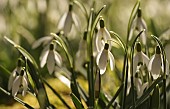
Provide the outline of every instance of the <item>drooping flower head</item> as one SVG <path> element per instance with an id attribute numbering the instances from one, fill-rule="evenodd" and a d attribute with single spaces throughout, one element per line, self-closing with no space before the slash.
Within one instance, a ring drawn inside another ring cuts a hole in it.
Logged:
<path id="1" fill-rule="evenodd" d="M 12 95 L 15 96 L 19 93 L 23 94 L 21 95 L 24 96 L 26 95 L 26 93 L 28 86 L 28 82 L 25 76 L 24 76 L 26 72 L 22 69 L 20 73 L 15 79 L 12 86 Z"/>
<path id="2" fill-rule="evenodd" d="M 17 62 L 17 67 L 14 69 L 9 78 L 8 85 L 8 90 L 11 90 L 12 89 L 12 85 L 15 79 L 20 73 L 22 68 L 21 64 L 21 60 L 19 58 Z"/>
<path id="3" fill-rule="evenodd" d="M 110 34 L 106 28 L 105 26 L 104 19 L 101 17 L 99 21 L 100 25 L 100 28 L 97 33 L 96 38 L 96 47 L 98 52 L 100 52 L 103 48 L 106 42 L 108 42 L 108 40 L 112 39 L 111 38 Z M 111 42 L 109 42 L 109 46 L 110 44 L 111 46 Z"/>
<path id="4" fill-rule="evenodd" d="M 149 59 L 148 56 L 143 53 L 142 51 L 141 44 L 139 43 L 137 43 L 136 46 L 137 53 L 136 54 L 134 57 L 133 62 L 133 74 L 135 74 L 138 69 L 139 68 L 145 64 L 147 67 L 149 63 Z"/>
<path id="5" fill-rule="evenodd" d="M 148 82 L 143 83 L 140 77 L 139 76 L 139 72 L 136 72 L 135 74 L 134 81 L 134 85 L 136 88 L 137 93 L 137 97 L 140 98 L 142 95 L 145 88 L 147 88 L 148 84 Z"/>
<path id="6" fill-rule="evenodd" d="M 78 30 L 79 28 L 79 24 L 80 26 L 79 21 L 77 17 L 73 11 L 73 3 L 70 3 L 69 5 L 69 9 L 67 13 L 64 14 L 59 22 L 58 27 L 59 30 L 63 30 L 65 35 L 67 36 L 70 32 L 72 28 L 73 24 L 77 27 Z"/>
<path id="7" fill-rule="evenodd" d="M 162 66 L 163 62 L 162 64 L 162 60 L 161 51 L 159 46 L 157 46 L 155 52 L 155 53 L 151 58 L 149 62 L 148 69 L 149 72 L 150 70 L 152 77 L 153 75 L 153 79 L 157 79 L 162 71 L 163 71 Z"/>
<path id="8" fill-rule="evenodd" d="M 114 58 L 112 54 L 109 50 L 109 45 L 110 44 L 106 43 L 105 42 L 104 49 L 99 52 L 96 59 L 96 64 L 97 62 L 98 67 L 100 70 L 100 74 L 104 74 L 105 73 L 108 61 L 110 62 L 110 69 L 113 71 L 115 64 L 115 62 Z"/>
<path id="9" fill-rule="evenodd" d="M 137 16 L 135 20 L 132 22 L 132 24 L 129 35 L 129 40 L 131 40 L 133 35 L 134 30 L 138 30 L 136 31 L 140 32 L 145 29 L 145 31 L 141 34 L 140 38 L 142 42 L 142 44 L 146 45 L 147 39 L 147 26 L 145 21 L 142 17 L 142 12 L 140 8 L 139 8 L 137 12 Z"/>
<path id="10" fill-rule="evenodd" d="M 45 64 L 47 64 L 47 68 L 50 74 L 52 74 L 53 73 L 55 69 L 55 65 L 58 65 L 60 68 L 62 65 L 62 59 L 59 53 L 55 51 L 54 46 L 54 45 L 55 44 L 51 43 L 48 50 L 47 50 L 41 54 L 40 61 L 41 61 L 40 66 L 43 67 L 44 67 Z"/>

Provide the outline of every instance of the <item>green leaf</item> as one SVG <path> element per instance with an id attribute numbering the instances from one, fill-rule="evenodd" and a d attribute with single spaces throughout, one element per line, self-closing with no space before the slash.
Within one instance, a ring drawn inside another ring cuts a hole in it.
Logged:
<path id="1" fill-rule="evenodd" d="M 1 76 L 8 78 L 10 75 L 11 74 L 10 71 L 1 65 L 0 66 L 0 72 L 3 72 L 1 74 L 3 75 Z"/>
<path id="2" fill-rule="evenodd" d="M 151 100 L 151 109 L 159 109 L 160 107 L 160 95 L 159 90 L 159 86 L 158 83 L 154 89 Z"/>
<path id="3" fill-rule="evenodd" d="M 79 1 L 75 0 L 72 2 L 74 3 L 78 6 L 79 6 L 82 11 L 83 11 L 86 18 L 88 21 L 88 14 L 86 9 L 84 5 L 82 5 L 84 4 Z"/>
<path id="4" fill-rule="evenodd" d="M 117 97 L 122 90 L 124 86 L 124 84 L 122 84 L 117 91 L 109 103 L 105 109 L 109 109 L 110 107 Z"/>
<path id="5" fill-rule="evenodd" d="M 83 105 L 82 104 L 76 96 L 72 93 L 70 95 L 74 104 L 77 109 L 84 109 Z"/>
<path id="6" fill-rule="evenodd" d="M 5 39 L 16 48 L 19 52 L 33 64 L 36 68 L 37 70 L 38 68 L 38 66 L 36 62 L 32 56 L 23 48 L 19 45 L 14 42 L 10 39 L 8 37 L 4 36 Z"/>
<path id="7" fill-rule="evenodd" d="M 137 14 L 137 11 L 140 5 L 140 0 L 137 0 L 136 4 L 135 4 L 131 13 L 130 18 L 128 24 L 128 28 L 127 33 L 128 31 L 127 36 L 127 42 L 129 39 L 129 35 L 130 29 L 132 26 L 132 24 Z"/>
<path id="8" fill-rule="evenodd" d="M 135 105 L 136 103 L 136 107 L 138 107 L 142 102 L 146 100 L 146 99 L 150 94 L 151 92 L 156 86 L 158 84 L 163 80 L 163 76 L 162 76 L 158 78 L 152 83 L 152 84 L 144 93 L 136 102 Z"/>

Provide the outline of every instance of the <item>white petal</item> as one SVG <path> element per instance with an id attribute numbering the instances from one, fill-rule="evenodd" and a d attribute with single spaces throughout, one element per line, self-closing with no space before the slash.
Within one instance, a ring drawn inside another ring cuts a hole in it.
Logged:
<path id="1" fill-rule="evenodd" d="M 150 58 L 148 66 L 148 71 L 151 72 L 152 66 L 153 61 L 155 57 L 155 55 L 154 55 Z"/>
<path id="2" fill-rule="evenodd" d="M 110 66 L 110 67 L 113 72 L 115 65 L 115 61 L 114 57 L 110 51 L 109 50 L 109 54 Z"/>
<path id="3" fill-rule="evenodd" d="M 133 77 L 135 75 L 139 61 L 139 53 L 138 53 L 134 56 L 133 63 L 133 75 L 134 73 Z M 131 74 L 131 76 L 132 76 L 132 75 Z"/>
<path id="4" fill-rule="evenodd" d="M 80 22 L 77 16 L 73 11 L 72 13 L 73 22 L 75 25 L 76 29 L 80 30 L 81 24 L 80 26 Z"/>
<path id="5" fill-rule="evenodd" d="M 8 90 L 11 90 L 13 83 L 16 77 L 16 68 L 12 73 L 9 78 L 8 85 Z"/>
<path id="6" fill-rule="evenodd" d="M 147 55 L 146 55 L 142 52 L 141 51 L 143 61 L 146 65 L 147 67 L 149 63 L 149 59 Z"/>
<path id="7" fill-rule="evenodd" d="M 57 65 L 60 67 L 62 66 L 62 59 L 59 53 L 55 51 L 54 52 L 55 60 Z"/>
<path id="8" fill-rule="evenodd" d="M 43 52 L 40 57 L 40 66 L 41 68 L 44 67 L 45 63 L 46 64 L 48 53 L 49 55 L 49 50 L 47 50 Z"/>
<path id="9" fill-rule="evenodd" d="M 50 50 L 47 58 L 47 68 L 50 74 L 52 74 L 54 70 L 55 66 L 55 62 L 54 53 L 52 50 Z"/>
<path id="10" fill-rule="evenodd" d="M 73 22 L 72 13 L 70 12 L 68 12 L 64 25 L 64 34 L 67 35 L 71 30 L 71 29 Z"/>
<path id="11" fill-rule="evenodd" d="M 21 84 L 22 78 L 21 76 L 17 76 L 13 83 L 12 88 L 12 95 L 15 96 L 16 96 L 19 90 Z"/>
<path id="12" fill-rule="evenodd" d="M 135 78 L 135 84 L 134 82 L 137 92 L 138 97 L 141 91 L 142 83 L 142 82 L 140 78 Z"/>
<path id="13" fill-rule="evenodd" d="M 153 79 L 157 79 L 159 77 L 161 69 L 161 65 L 162 61 L 161 60 L 161 56 L 158 54 L 157 53 L 154 57 L 154 58 L 152 62 L 151 69 L 151 73 L 153 77 Z"/>
<path id="14" fill-rule="evenodd" d="M 23 75 L 23 79 L 22 83 L 23 87 L 22 96 L 25 96 L 27 91 L 28 85 L 27 80 Z"/>
<path id="15" fill-rule="evenodd" d="M 58 30 L 62 30 L 64 27 L 65 22 L 67 15 L 67 13 L 64 13 L 60 20 L 58 24 Z"/>
<path id="16" fill-rule="evenodd" d="M 50 40 L 54 39 L 50 36 L 46 36 L 44 37 L 43 37 L 39 39 L 33 43 L 32 48 L 34 49 L 41 45 L 42 43 L 46 42 L 50 42 Z"/>
<path id="17" fill-rule="evenodd" d="M 108 39 L 109 41 L 111 38 L 110 34 L 106 28 L 107 27 L 104 27 L 103 36 L 106 43 Z"/>
<path id="18" fill-rule="evenodd" d="M 96 47 L 98 52 L 101 51 L 104 46 L 102 42 L 103 33 L 101 32 L 104 30 L 100 29 L 99 30 L 97 33 L 96 38 Z"/>
<path id="19" fill-rule="evenodd" d="M 108 60 L 108 50 L 105 50 L 105 48 L 101 54 L 100 58 L 99 59 L 98 66 L 100 70 L 100 74 L 103 74 L 105 72 Z"/>
<path id="20" fill-rule="evenodd" d="M 139 93 L 138 94 L 138 98 L 142 96 L 143 92 L 148 85 L 148 82 L 147 82 L 143 84 L 141 88 Z"/>
<path id="21" fill-rule="evenodd" d="M 99 60 L 102 53 L 102 49 L 97 55 L 96 60 L 96 64 L 99 65 Z"/>

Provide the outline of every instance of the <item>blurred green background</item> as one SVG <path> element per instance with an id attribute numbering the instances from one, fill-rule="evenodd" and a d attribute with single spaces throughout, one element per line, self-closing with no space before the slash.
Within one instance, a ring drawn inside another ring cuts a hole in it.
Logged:
<path id="1" fill-rule="evenodd" d="M 23 47 L 36 59 L 37 63 L 39 63 L 39 58 L 42 48 L 42 47 L 33 50 L 31 46 L 34 41 L 39 38 L 50 34 L 50 32 L 58 32 L 57 26 L 60 18 L 68 9 L 69 0 L 0 0 L 0 64 L 11 71 L 15 68 L 17 58 L 20 56 L 16 49 L 15 49 L 8 43 L 2 38 L 6 36 L 10 38 L 15 42 Z M 106 23 L 106 27 L 110 30 L 112 30 L 119 34 L 126 42 L 127 27 L 128 21 L 133 7 L 137 0 L 95 0 L 97 1 L 91 0 L 79 0 L 84 4 L 89 14 L 91 6 L 95 3 L 95 11 L 99 10 L 103 5 L 107 6 L 102 13 Z M 147 23 L 148 29 L 148 35 L 153 34 L 158 36 L 170 26 L 170 0 L 141 0 L 141 6 L 143 17 Z M 75 37 L 71 40 L 75 42 L 75 46 L 77 44 L 85 29 L 87 24 L 83 21 L 85 20 L 81 10 L 77 6 L 73 6 L 73 10 L 77 15 L 80 19 L 81 25 L 82 28 L 75 34 L 74 33 Z M 2 71 L 1 73 L 0 80 L 0 86 L 7 89 L 8 77 L 4 76 Z M 7 104 L 11 103 L 7 97 L 7 96 L 0 92 L 1 96 L 0 103 L 3 104 Z M 114 53 L 115 57 L 120 55 L 118 54 Z M 75 51 L 78 49 L 74 47 Z M 118 68 L 121 66 L 117 66 Z"/>

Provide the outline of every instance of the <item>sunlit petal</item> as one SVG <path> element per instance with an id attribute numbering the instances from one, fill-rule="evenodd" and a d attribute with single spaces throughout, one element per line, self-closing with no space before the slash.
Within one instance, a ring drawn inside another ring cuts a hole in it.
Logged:
<path id="1" fill-rule="evenodd" d="M 73 23 L 72 12 L 69 11 L 66 18 L 64 25 L 64 34 L 68 35 L 67 34 L 71 31 L 71 29 Z"/>
<path id="2" fill-rule="evenodd" d="M 27 80 L 24 76 L 22 82 L 23 87 L 22 96 L 25 96 L 27 91 L 28 85 Z"/>
<path id="3" fill-rule="evenodd" d="M 105 72 L 108 60 L 108 50 L 105 50 L 105 48 L 101 54 L 100 58 L 99 59 L 98 66 L 100 70 L 100 74 L 103 74 Z"/>
<path id="4" fill-rule="evenodd" d="M 149 59 L 147 55 L 145 55 L 142 51 L 141 53 L 143 61 L 146 65 L 147 67 L 149 63 Z"/>
<path id="5" fill-rule="evenodd" d="M 150 60 L 152 61 L 149 62 L 149 67 L 151 68 L 148 69 L 151 73 L 153 77 L 153 79 L 157 79 L 159 77 L 161 70 L 161 63 L 162 63 L 160 54 L 155 54 L 154 58 Z"/>
<path id="6" fill-rule="evenodd" d="M 139 61 L 139 53 L 138 53 L 134 56 L 133 63 L 133 74 L 137 73 L 136 72 Z"/>
<path id="7" fill-rule="evenodd" d="M 11 90 L 13 83 L 17 75 L 16 74 L 16 68 L 12 73 L 9 78 L 8 85 L 8 90 Z"/>
<path id="8" fill-rule="evenodd" d="M 73 12 L 72 11 L 72 15 L 73 23 L 74 23 L 77 30 L 80 30 L 81 25 L 79 24 L 81 24 L 79 20 L 77 15 Z"/>
<path id="9" fill-rule="evenodd" d="M 55 60 L 54 55 L 55 57 L 53 50 L 50 50 L 47 58 L 47 68 L 50 74 L 52 74 L 54 70 L 55 66 Z"/>
<path id="10" fill-rule="evenodd" d="M 55 60 L 57 65 L 60 67 L 62 66 L 62 59 L 59 53 L 55 51 L 54 52 Z"/>
<path id="11" fill-rule="evenodd" d="M 115 65 L 115 60 L 113 55 L 109 50 L 109 56 L 110 64 L 110 68 L 113 72 Z"/>
<path id="12" fill-rule="evenodd" d="M 19 90 L 21 84 L 22 78 L 21 76 L 17 76 L 13 83 L 12 88 L 12 95 L 15 96 L 16 96 Z"/>
<path id="13" fill-rule="evenodd" d="M 96 47 L 98 52 L 102 49 L 104 45 L 103 44 L 102 42 L 103 38 L 102 39 L 103 35 L 102 30 L 100 29 L 97 34 L 96 37 Z"/>
<path id="14" fill-rule="evenodd" d="M 40 59 L 40 66 L 41 68 L 44 67 L 45 63 L 46 64 L 48 53 L 49 55 L 49 50 L 46 50 L 45 52 L 41 54 Z"/>
<path id="15" fill-rule="evenodd" d="M 62 30 L 64 27 L 65 22 L 67 15 L 67 13 L 64 13 L 60 20 L 58 24 L 58 30 Z"/>

